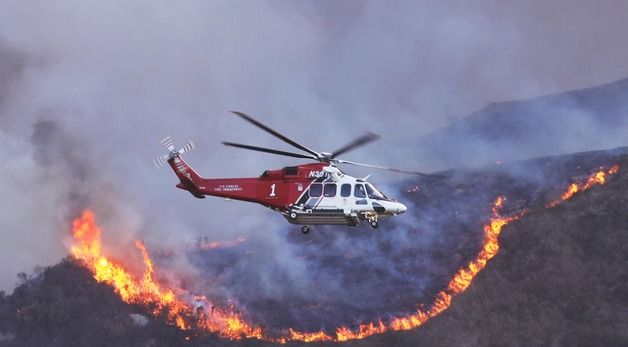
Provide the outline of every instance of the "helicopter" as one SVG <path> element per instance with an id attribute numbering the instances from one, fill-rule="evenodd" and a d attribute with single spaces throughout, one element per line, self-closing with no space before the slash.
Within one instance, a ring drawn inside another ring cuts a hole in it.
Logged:
<path id="1" fill-rule="evenodd" d="M 387 196 L 367 180 L 370 175 L 364 178 L 359 178 L 348 175 L 338 168 L 338 164 L 344 164 L 429 177 L 439 177 L 437 175 L 354 162 L 337 158 L 340 155 L 378 139 L 378 135 L 369 132 L 356 138 L 334 152 L 321 152 L 315 151 L 283 135 L 242 112 L 230 111 L 235 115 L 263 130 L 302 152 L 298 153 L 230 142 L 221 142 L 227 146 L 301 159 L 310 159 L 316 162 L 263 171 L 259 177 L 247 178 L 203 178 L 183 160 L 181 155 L 195 148 L 194 142 L 189 141 L 177 151 L 170 135 L 161 141 L 168 153 L 154 159 L 153 164 L 159 168 L 169 164 L 180 181 L 175 187 L 187 191 L 197 198 L 202 199 L 208 196 L 258 203 L 280 213 L 292 224 L 301 225 L 302 234 L 310 233 L 310 225 L 334 225 L 357 226 L 365 220 L 376 230 L 379 225 L 379 218 L 396 216 L 405 212 L 407 208 L 404 204 Z"/>

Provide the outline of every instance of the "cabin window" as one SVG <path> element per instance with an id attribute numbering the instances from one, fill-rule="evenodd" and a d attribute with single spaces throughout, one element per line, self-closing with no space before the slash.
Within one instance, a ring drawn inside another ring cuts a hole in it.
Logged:
<path id="1" fill-rule="evenodd" d="M 349 197 L 351 194 L 351 184 L 342 184 L 341 188 L 341 192 L 340 193 L 341 197 Z"/>
<path id="2" fill-rule="evenodd" d="M 354 196 L 360 198 L 364 198 L 366 197 L 366 193 L 363 185 L 361 184 L 355 184 Z"/>
<path id="3" fill-rule="evenodd" d="M 309 190 L 309 196 L 312 197 L 320 197 L 322 194 L 322 184 L 318 183 L 312 183 Z"/>
<path id="4" fill-rule="evenodd" d="M 324 187 L 324 194 L 322 194 L 326 197 L 334 197 L 336 196 L 337 186 L 335 183 L 330 183 L 332 184 L 325 184 Z"/>

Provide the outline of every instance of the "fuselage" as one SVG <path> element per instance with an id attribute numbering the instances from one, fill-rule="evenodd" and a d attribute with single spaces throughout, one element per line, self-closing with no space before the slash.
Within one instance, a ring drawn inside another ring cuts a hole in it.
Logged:
<path id="1" fill-rule="evenodd" d="M 282 213 L 289 222 L 296 224 L 327 224 L 356 225 L 364 219 L 377 221 L 377 217 L 391 216 L 405 212 L 407 208 L 403 204 L 387 197 L 371 184 L 362 179 L 347 175 L 334 166 L 326 163 L 314 163 L 286 167 L 276 170 L 266 170 L 257 178 L 227 178 L 207 179 L 201 177 L 178 156 L 168 162 L 182 181 L 176 187 L 190 191 L 195 197 L 213 196 L 258 203 Z"/>

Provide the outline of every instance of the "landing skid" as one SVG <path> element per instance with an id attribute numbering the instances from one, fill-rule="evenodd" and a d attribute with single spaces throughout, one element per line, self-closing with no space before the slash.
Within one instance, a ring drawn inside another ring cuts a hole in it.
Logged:
<path id="1" fill-rule="evenodd" d="M 373 229 L 377 229 L 379 227 L 378 218 L 378 214 L 374 213 L 370 213 L 359 216 L 358 214 L 354 213 L 348 215 L 342 210 L 309 210 L 295 210 L 283 212 L 284 217 L 292 224 L 302 225 L 301 230 L 302 234 L 308 234 L 311 230 L 311 225 L 333 225 L 356 226 L 360 224 L 362 220 L 366 220 Z"/>
<path id="2" fill-rule="evenodd" d="M 316 210 L 308 209 L 306 210 L 297 210 L 287 211 L 283 213 L 284 217 L 292 224 L 305 225 L 335 225 L 356 226 L 360 223 L 360 219 L 357 214 L 345 214 L 343 210 L 322 210 L 320 209 Z"/>

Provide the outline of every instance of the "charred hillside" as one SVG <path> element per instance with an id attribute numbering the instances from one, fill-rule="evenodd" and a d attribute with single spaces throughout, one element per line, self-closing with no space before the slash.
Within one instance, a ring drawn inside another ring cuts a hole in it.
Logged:
<path id="1" fill-rule="evenodd" d="M 294 317 L 309 318 L 301 323 L 308 332 L 308 325 L 320 324 L 329 335 L 338 324 L 352 324 L 351 319 L 361 315 L 371 320 L 388 313 L 410 312 L 418 302 L 429 303 L 435 293 L 445 287 L 454 273 L 476 255 L 482 244 L 481 229 L 487 218 L 487 208 L 497 196 L 504 195 L 507 200 L 502 212 L 507 216 L 525 211 L 524 217 L 505 226 L 499 239 L 500 251 L 475 278 L 467 290 L 453 297 L 451 306 L 416 329 L 404 332 L 388 332 L 344 344 L 350 346 L 445 346 L 628 345 L 628 336 L 624 329 L 628 324 L 628 220 L 625 207 L 628 191 L 628 159 L 626 148 L 583 153 L 494 165 L 478 169 L 458 169 L 445 172 L 446 179 L 439 181 L 412 179 L 399 183 L 399 195 L 416 211 L 409 225 L 401 218 L 391 220 L 378 231 L 354 229 L 339 234 L 337 230 L 322 229 L 305 237 L 297 233 L 288 235 L 292 243 L 305 243 L 304 260 L 342 278 L 345 290 L 362 303 L 370 296 L 370 301 L 360 306 L 337 307 L 343 300 L 326 296 L 319 308 L 298 293 L 282 302 L 260 300 L 256 297 L 242 298 L 254 323 L 261 322 L 268 326 L 284 324 L 295 326 Z M 95 281 L 91 273 L 74 261 L 66 260 L 31 276 L 21 276 L 19 285 L 11 295 L 0 295 L 0 346 L 221 346 L 264 346 L 273 344 L 256 340 L 229 341 L 210 333 L 194 330 L 182 331 L 167 323 L 167 310 L 153 317 L 150 307 L 125 304 L 110 286 Z M 604 184 L 596 186 L 551 209 L 545 208 L 570 182 L 581 181 L 597 169 L 617 163 L 622 169 Z M 210 267 L 223 262 L 231 264 L 244 256 L 243 245 L 220 252 L 191 254 L 192 259 L 202 259 L 208 271 L 219 271 Z M 346 237 L 349 245 L 368 240 L 378 250 L 364 255 L 343 246 L 344 253 L 333 247 L 333 237 Z M 401 267 L 396 273 L 404 277 L 390 277 L 389 269 L 377 266 L 375 254 Z M 410 243 L 431 229 L 440 234 L 434 243 L 424 245 Z M 418 291 L 411 277 L 420 275 L 426 285 Z M 404 245 L 397 243 L 396 234 L 403 232 L 409 237 Z M 327 293 L 322 285 L 315 294 Z M 249 276 L 248 287 L 256 285 Z M 298 341 L 287 345 L 302 345 Z"/>

